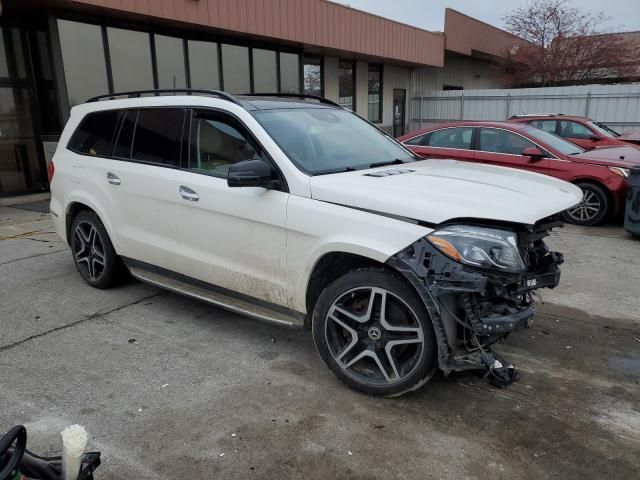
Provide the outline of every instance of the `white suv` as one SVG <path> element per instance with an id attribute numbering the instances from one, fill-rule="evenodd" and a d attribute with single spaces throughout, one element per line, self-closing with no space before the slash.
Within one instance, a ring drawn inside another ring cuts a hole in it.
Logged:
<path id="1" fill-rule="evenodd" d="M 506 168 L 448 160 L 420 160 L 392 138 L 358 116 L 325 99 L 298 95 L 232 96 L 222 92 L 188 92 L 184 94 L 115 99 L 119 94 L 97 98 L 73 108 L 50 168 L 52 218 L 59 236 L 70 245 L 78 271 L 90 286 L 108 288 L 126 271 L 142 281 L 262 320 L 293 327 L 311 327 L 317 350 L 330 369 L 347 384 L 365 393 L 392 396 L 416 389 L 428 380 L 437 368 L 447 373 L 458 370 L 486 369 L 496 384 L 505 385 L 517 378 L 517 372 L 491 351 L 491 345 L 532 320 L 533 311 L 532 290 L 557 286 L 562 255 L 549 251 L 542 240 L 558 222 L 556 214 L 580 202 L 581 189 L 551 177 Z"/>

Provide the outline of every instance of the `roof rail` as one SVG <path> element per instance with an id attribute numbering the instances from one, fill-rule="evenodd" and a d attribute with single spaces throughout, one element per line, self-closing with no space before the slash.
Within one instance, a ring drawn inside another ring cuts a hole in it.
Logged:
<path id="1" fill-rule="evenodd" d="M 538 117 L 544 117 L 559 116 L 563 116 L 566 114 L 560 113 L 533 113 L 531 114 L 515 114 L 509 117 L 509 119 L 519 118 Z"/>
<path id="2" fill-rule="evenodd" d="M 138 98 L 145 94 L 181 93 L 196 94 L 204 94 L 218 97 L 218 98 L 229 101 L 235 104 L 242 106 L 242 104 L 233 96 L 225 92 L 217 90 L 193 89 L 186 88 L 184 89 L 162 89 L 140 90 L 121 92 L 115 92 L 110 94 L 106 94 L 93 97 L 86 101 L 85 103 L 95 102 L 104 99 L 114 99 L 117 97 Z"/>
<path id="3" fill-rule="evenodd" d="M 268 97 L 275 97 L 294 98 L 307 99 L 305 98 L 316 100 L 319 102 L 338 107 L 343 108 L 343 107 L 336 103 L 326 98 L 321 96 L 308 94 L 286 93 L 247 93 L 242 96 Z"/>

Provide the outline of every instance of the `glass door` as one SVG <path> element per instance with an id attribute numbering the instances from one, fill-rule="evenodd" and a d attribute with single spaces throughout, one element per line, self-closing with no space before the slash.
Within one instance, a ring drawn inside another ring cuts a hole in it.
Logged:
<path id="1" fill-rule="evenodd" d="M 33 112 L 33 88 L 29 81 L 25 53 L 23 32 L 17 28 L 0 27 L 0 196 L 30 193 L 44 190 L 47 186 L 46 175 L 39 153 L 37 139 L 34 131 Z"/>

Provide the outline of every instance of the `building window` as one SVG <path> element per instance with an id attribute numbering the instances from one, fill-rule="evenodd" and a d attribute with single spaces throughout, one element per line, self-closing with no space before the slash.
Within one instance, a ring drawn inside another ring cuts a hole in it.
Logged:
<path id="1" fill-rule="evenodd" d="M 300 93 L 300 72 L 299 68 L 300 64 L 300 57 L 298 54 L 286 53 L 281 52 L 279 55 L 280 59 L 280 91 L 284 93 Z"/>
<path id="2" fill-rule="evenodd" d="M 156 56 L 158 88 L 163 89 L 175 89 L 186 88 L 186 75 L 184 53 L 184 44 L 182 39 L 160 35 L 154 35 L 154 40 Z"/>
<path id="3" fill-rule="evenodd" d="M 100 26 L 80 23 L 63 20 L 57 20 L 62 56 L 64 73 L 69 103 L 71 107 L 84 102 L 88 99 L 97 95 L 108 93 L 109 89 L 108 85 L 106 64 L 105 60 L 102 35 Z"/>
<path id="4" fill-rule="evenodd" d="M 150 89 L 154 88 L 153 74 L 151 58 L 150 38 L 148 33 L 108 27 L 107 32 L 114 91 L 119 92 Z"/>
<path id="5" fill-rule="evenodd" d="M 354 62 L 346 61 L 340 61 L 339 66 L 339 103 L 341 106 L 350 110 L 355 111 L 355 66 Z"/>
<path id="6" fill-rule="evenodd" d="M 382 65 L 376 64 L 370 64 L 368 70 L 368 120 L 374 123 L 380 123 L 382 120 Z"/>
<path id="7" fill-rule="evenodd" d="M 239 94 L 251 92 L 250 78 L 249 57 L 249 51 L 248 47 L 225 44 L 221 45 L 223 69 L 222 67 L 224 89 L 229 92 Z"/>
<path id="8" fill-rule="evenodd" d="M 304 92 L 306 94 L 311 95 L 324 96 L 323 64 L 322 57 L 305 57 L 303 70 Z"/>
<path id="9" fill-rule="evenodd" d="M 191 88 L 198 89 L 220 89 L 220 79 L 218 49 L 218 44 L 209 42 L 199 41 L 190 41 L 188 43 L 190 78 Z"/>
<path id="10" fill-rule="evenodd" d="M 274 51 L 259 49 L 252 49 L 253 73 L 253 78 L 254 92 L 259 93 L 270 93 L 277 92 L 277 67 L 276 52 Z"/>
<path id="11" fill-rule="evenodd" d="M 461 86 L 449 85 L 443 84 L 443 88 L 441 88 L 445 91 L 459 90 L 463 90 L 463 87 Z"/>

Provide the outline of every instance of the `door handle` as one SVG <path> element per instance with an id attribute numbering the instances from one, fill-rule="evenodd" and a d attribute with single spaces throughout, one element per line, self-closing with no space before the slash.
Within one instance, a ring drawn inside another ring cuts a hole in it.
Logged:
<path id="1" fill-rule="evenodd" d="M 120 178 L 116 175 L 110 172 L 108 172 L 107 175 L 108 182 L 113 185 L 119 185 L 122 183 L 121 182 Z"/>
<path id="2" fill-rule="evenodd" d="M 190 188 L 183 185 L 179 187 L 179 193 L 182 198 L 188 201 L 196 202 L 199 200 L 199 196 L 195 191 Z"/>

